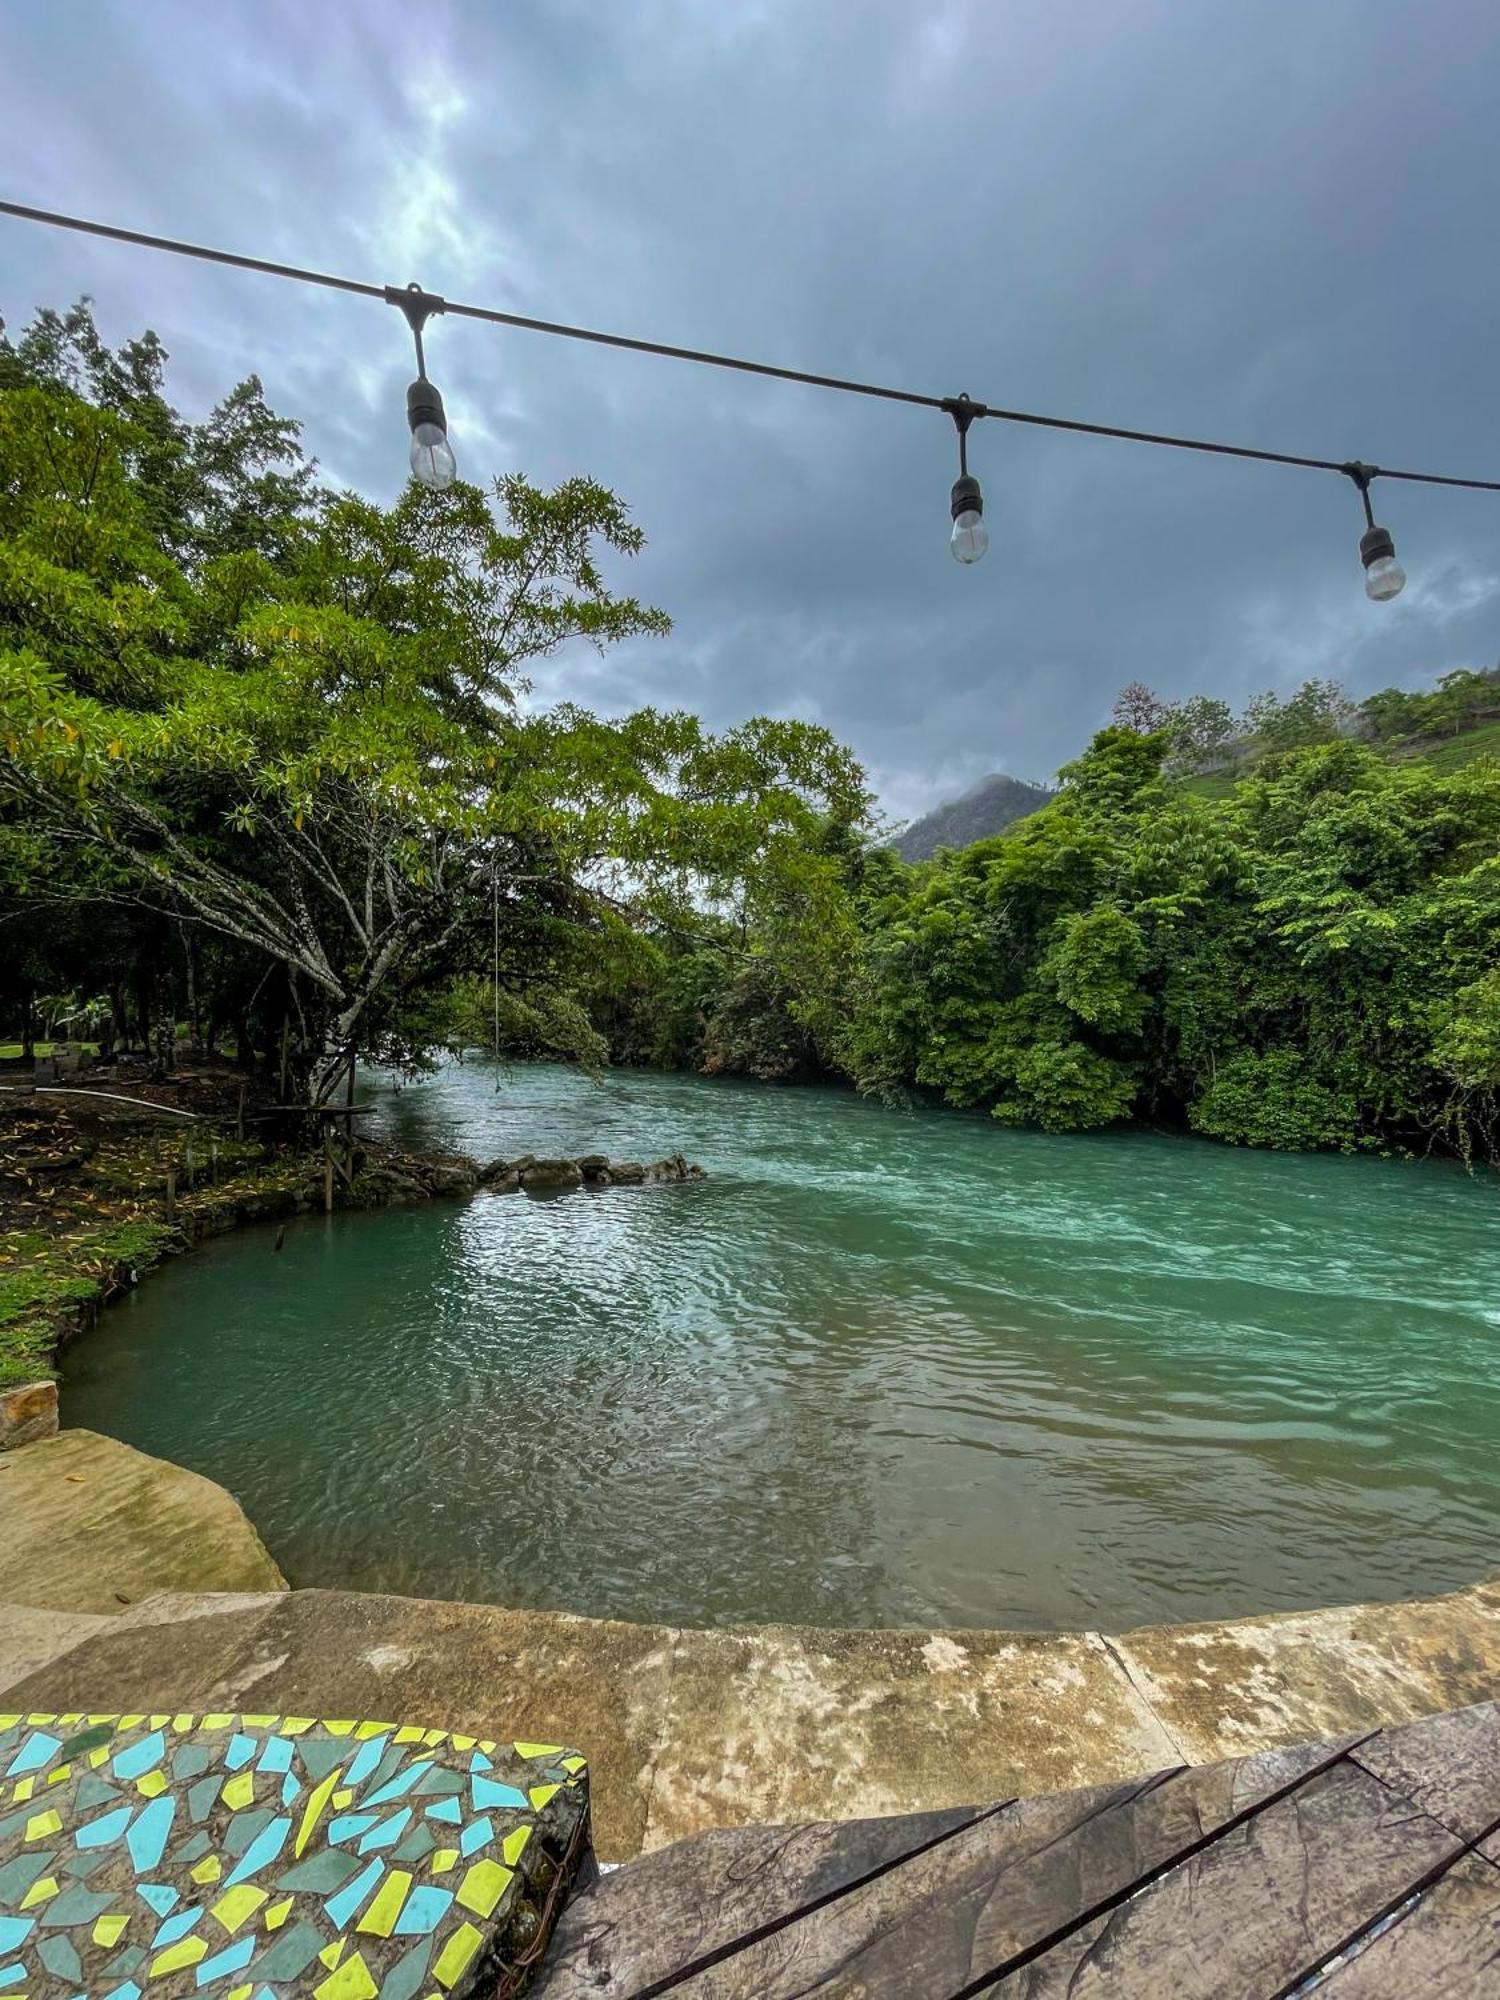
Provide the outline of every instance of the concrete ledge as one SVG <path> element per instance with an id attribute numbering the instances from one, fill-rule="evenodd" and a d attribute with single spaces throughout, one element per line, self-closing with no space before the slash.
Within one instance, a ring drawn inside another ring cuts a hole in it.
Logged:
<path id="1" fill-rule="evenodd" d="M 1143 1628 L 1110 1643 L 1138 1690 L 1170 1733 L 1184 1761 L 1201 1762 L 1399 1723 L 1500 1697 L 1500 1581 L 1491 1579 L 1446 1597 L 1259 1616 L 1214 1624 Z"/>
<path id="2" fill-rule="evenodd" d="M 161 1596 L 104 1623 L 7 1689 L 7 1705 L 61 1711 L 170 1707 L 385 1716 L 493 1735 L 573 1742 L 590 1757 L 599 1852 L 614 1861 L 712 1827 L 921 1811 L 1119 1780 L 1176 1763 L 1211 1761 L 1315 1737 L 1342 1736 L 1500 1695 L 1500 1584 L 1490 1582 L 1442 1598 L 1105 1635 L 746 1628 L 707 1632 L 355 1593 L 313 1591 Z"/>

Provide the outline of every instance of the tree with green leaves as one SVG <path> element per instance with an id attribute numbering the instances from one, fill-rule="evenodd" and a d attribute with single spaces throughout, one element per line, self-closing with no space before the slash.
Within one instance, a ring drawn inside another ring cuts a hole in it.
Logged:
<path id="1" fill-rule="evenodd" d="M 11 352 L 10 385 L 0 399 L 0 789 L 11 830 L 69 864 L 35 891 L 121 905 L 224 939 L 259 975 L 257 1001 L 282 1013 L 281 1063 L 313 1105 L 326 1101 L 357 1051 L 409 1056 L 431 992 L 468 970 L 546 982 L 586 935 L 602 941 L 646 910 L 692 909 L 741 894 L 750 879 L 797 881 L 810 837 L 827 819 L 856 824 L 868 805 L 858 769 L 821 729 L 761 719 L 713 737 L 691 716 L 647 711 L 608 723 L 575 708 L 526 706 L 528 668 L 577 639 L 598 646 L 667 630 L 666 617 L 604 586 L 599 553 L 636 554 L 643 538 L 613 495 L 585 478 L 545 493 L 518 476 L 432 495 L 414 486 L 389 510 L 349 495 L 311 495 L 294 468 L 261 502 L 281 510 L 262 533 L 238 527 L 244 480 L 216 477 L 210 445 L 160 401 L 160 352 L 150 338 L 111 360 L 79 328 L 73 380 L 55 356 L 67 324 L 45 320 Z M 234 395 L 225 407 L 238 422 L 254 400 Z"/>

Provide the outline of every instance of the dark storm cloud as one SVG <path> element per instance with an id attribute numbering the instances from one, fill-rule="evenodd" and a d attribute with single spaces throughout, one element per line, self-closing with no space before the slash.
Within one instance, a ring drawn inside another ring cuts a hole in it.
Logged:
<path id="1" fill-rule="evenodd" d="M 1257 7 L 1133 0 L 951 4 L 607 4 L 114 7 L 76 2 L 0 12 L 0 180 L 15 197 L 361 276 L 423 282 L 454 296 L 812 368 L 1117 422 L 1485 475 L 1500 469 L 1494 369 L 1500 284 L 1492 254 L 1500 13 L 1488 0 L 1261 0 Z M 1127 679 L 1230 698 L 1329 672 L 1362 689 L 1500 655 L 1500 499 L 1394 487 L 1379 492 L 1413 582 L 1395 606 L 1371 607 L 1360 590 L 1357 502 L 1343 482 L 987 425 L 974 434 L 993 544 L 984 564 L 962 572 L 945 550 L 953 438 L 940 417 L 449 321 L 429 341 L 465 473 L 517 466 L 544 480 L 587 469 L 627 497 L 651 540 L 629 586 L 673 612 L 674 637 L 609 656 L 570 653 L 544 681 L 602 708 L 681 701 L 721 723 L 761 710 L 819 718 L 857 748 L 894 812 L 910 811 L 992 767 L 1041 777 L 1078 747 Z M 197 407 L 253 368 L 335 477 L 387 498 L 404 470 L 405 329 L 379 306 L 0 222 L 0 303 L 11 321 L 90 291 L 111 338 L 153 324 L 171 347 L 179 397 Z"/>

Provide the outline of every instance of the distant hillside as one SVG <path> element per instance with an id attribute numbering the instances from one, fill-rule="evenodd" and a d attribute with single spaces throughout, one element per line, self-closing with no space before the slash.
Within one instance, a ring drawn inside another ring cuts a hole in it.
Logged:
<path id="1" fill-rule="evenodd" d="M 1500 722 L 1485 720 L 1441 738 L 1409 739 L 1392 744 L 1375 742 L 1367 745 L 1397 763 L 1424 762 L 1443 773 L 1451 773 L 1482 757 L 1500 759 Z M 1255 772 L 1259 759 L 1253 755 L 1242 760 L 1233 770 L 1179 779 L 1180 789 L 1203 797 L 1227 798 L 1238 783 Z"/>
<path id="2" fill-rule="evenodd" d="M 897 852 L 908 862 L 930 859 L 940 847 L 962 848 L 995 834 L 1048 803 L 1055 794 L 1044 786 L 1032 784 L 997 773 L 986 777 L 958 799 L 945 803 L 911 824 L 893 843 Z"/>

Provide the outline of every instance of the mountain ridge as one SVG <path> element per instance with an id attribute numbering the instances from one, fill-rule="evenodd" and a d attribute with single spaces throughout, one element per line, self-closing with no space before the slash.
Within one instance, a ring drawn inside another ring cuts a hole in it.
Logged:
<path id="1" fill-rule="evenodd" d="M 956 799 L 943 802 L 905 828 L 890 844 L 908 863 L 930 859 L 941 848 L 962 848 L 1000 832 L 1048 803 L 1056 794 L 1051 789 L 996 772 L 989 774 Z"/>

